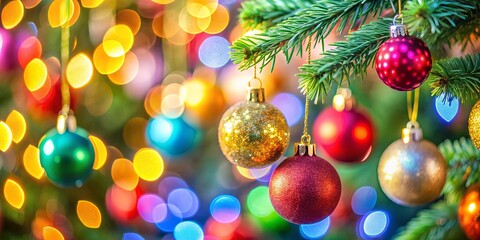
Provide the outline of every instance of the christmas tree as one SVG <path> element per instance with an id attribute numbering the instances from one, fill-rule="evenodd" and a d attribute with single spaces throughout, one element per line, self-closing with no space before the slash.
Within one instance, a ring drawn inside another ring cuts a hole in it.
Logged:
<path id="1" fill-rule="evenodd" d="M 48 1 L 30 0 L 1 3 L 0 56 L 0 185 L 2 189 L 0 220 L 0 239 L 407 239 L 477 239 L 480 196 L 479 149 L 480 103 L 472 107 L 480 92 L 480 62 L 479 47 L 480 1 L 422 0 L 400 1 L 344 0 L 153 0 L 60 0 Z"/>

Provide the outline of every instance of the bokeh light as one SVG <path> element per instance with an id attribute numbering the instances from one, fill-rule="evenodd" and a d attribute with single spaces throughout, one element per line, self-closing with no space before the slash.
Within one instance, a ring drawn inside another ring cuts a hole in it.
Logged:
<path id="1" fill-rule="evenodd" d="M 101 224 L 102 220 L 102 216 L 99 209 L 98 208 L 95 204 L 89 201 L 84 200 L 80 200 L 79 202 L 78 200 L 76 211 L 77 211 L 77 215 L 80 220 L 86 227 L 91 228 L 99 228 Z"/>
<path id="2" fill-rule="evenodd" d="M 356 190 L 352 196 L 351 204 L 352 208 L 352 209 L 356 214 L 360 215 L 367 214 L 365 213 L 372 211 L 375 206 L 377 199 L 377 195 L 376 191 L 373 187 L 367 186 L 363 186 Z"/>
<path id="3" fill-rule="evenodd" d="M 141 25 L 141 20 L 139 15 L 136 11 L 129 9 L 125 9 L 118 12 L 117 11 L 116 18 L 116 23 L 125 25 L 129 27 L 133 34 L 134 35 L 136 35 L 140 29 Z"/>
<path id="4" fill-rule="evenodd" d="M 63 240 L 65 239 L 63 235 L 59 230 L 55 228 L 50 226 L 47 226 L 43 228 L 43 239 L 54 240 Z M 61 0 L 56 0 L 59 1 Z"/>
<path id="5" fill-rule="evenodd" d="M 134 40 L 134 36 L 132 31 L 127 25 L 121 24 L 117 24 L 112 27 L 105 33 L 103 41 L 104 45 L 104 49 L 106 53 L 110 56 L 117 57 L 124 54 L 132 48 Z M 118 54 L 120 55 L 113 54 L 114 51 L 108 51 L 108 47 L 105 46 L 109 45 L 104 43 L 109 42 L 110 41 L 114 41 L 119 43 L 123 49 L 122 48 L 123 54 Z"/>
<path id="6" fill-rule="evenodd" d="M 106 52 L 102 42 L 99 46 L 98 45 L 94 52 L 93 59 L 94 65 L 98 72 L 102 74 L 110 74 L 115 72 L 119 70 L 123 64 L 125 60 L 125 55 L 121 55 L 117 57 L 113 57 L 109 56 Z"/>
<path id="7" fill-rule="evenodd" d="M 112 165 L 111 171 L 111 175 L 113 180 L 115 184 L 122 188 L 126 190 L 133 190 L 137 186 L 139 179 L 138 175 L 135 171 L 133 164 L 130 160 L 122 158 L 119 158 L 114 161 Z"/>
<path id="8" fill-rule="evenodd" d="M 10 128 L 5 122 L 1 121 L 0 122 L 0 136 L 2 136 L 0 139 L 0 151 L 1 151 L 5 152 L 10 146 L 12 142 L 13 138 L 11 129 Z"/>
<path id="9" fill-rule="evenodd" d="M 137 206 L 137 207 L 139 215 L 146 221 L 151 223 L 155 222 L 154 210 L 157 205 L 164 204 L 165 202 L 164 200 L 157 195 L 153 194 L 145 194 L 141 196 L 140 197 L 138 201 Z"/>
<path id="10" fill-rule="evenodd" d="M 79 53 L 70 59 L 67 65 L 66 70 L 66 76 L 68 81 L 73 88 L 80 88 L 86 85 L 92 79 L 93 73 L 93 66 L 91 61 L 89 57 L 84 53 Z"/>
<path id="11" fill-rule="evenodd" d="M 160 181 L 160 182 L 158 186 L 158 192 L 159 196 L 166 198 L 168 198 L 169 193 L 174 190 L 176 189 L 183 188 L 188 188 L 188 184 L 182 179 L 178 177 L 174 176 L 169 176 L 164 178 Z"/>
<path id="12" fill-rule="evenodd" d="M 132 52 L 127 52 L 125 56 L 125 59 L 123 65 L 116 71 L 112 73 L 108 74 L 110 81 L 118 85 L 123 85 L 133 81 L 137 75 L 139 70 L 139 63 L 138 59 L 134 53 Z"/>
<path id="13" fill-rule="evenodd" d="M 88 85 L 87 85 L 84 97 L 85 102 L 85 106 L 90 114 L 94 116 L 100 116 L 108 112 L 111 107 L 113 103 L 114 98 L 112 88 L 104 81 L 95 81 Z"/>
<path id="14" fill-rule="evenodd" d="M 435 107 L 437 112 L 441 118 L 447 122 L 451 122 L 454 119 L 458 112 L 459 108 L 459 100 L 456 98 L 450 99 L 446 99 L 445 94 L 441 94 L 441 95 L 436 97 L 435 102 Z"/>
<path id="15" fill-rule="evenodd" d="M 167 211 L 165 217 L 160 221 L 155 223 L 156 227 L 162 231 L 167 232 L 173 232 L 175 228 L 175 226 L 181 222 L 182 222 L 182 215 L 180 211 L 175 205 L 167 204 Z"/>
<path id="16" fill-rule="evenodd" d="M 219 36 L 211 36 L 203 41 L 199 49 L 198 55 L 202 63 L 209 67 L 214 68 L 218 68 L 224 66 L 230 60 L 229 56 L 230 48 L 230 44 L 227 39 Z"/>
<path id="17" fill-rule="evenodd" d="M 179 210 L 181 214 L 184 219 L 187 218 L 193 217 L 197 212 L 199 207 L 199 201 L 197 196 L 194 192 L 189 189 L 185 188 L 180 188 L 173 190 L 168 196 L 168 206 L 174 206 Z"/>
<path id="18" fill-rule="evenodd" d="M 180 222 L 175 228 L 174 231 L 174 236 L 176 240 L 203 240 L 204 236 L 202 228 L 196 223 L 191 221 Z"/>
<path id="19" fill-rule="evenodd" d="M 97 137 L 90 135 L 89 134 L 89 138 L 92 143 L 95 153 L 95 158 L 94 162 L 93 169 L 96 170 L 100 169 L 106 163 L 107 157 L 107 149 L 105 145 L 102 140 Z"/>
<path id="20" fill-rule="evenodd" d="M 274 209 L 271 203 L 269 196 L 269 192 L 268 187 L 264 186 L 257 186 L 248 193 L 247 200 L 247 207 L 251 214 L 257 217 L 266 217 L 273 213 L 274 213 Z"/>
<path id="21" fill-rule="evenodd" d="M 303 237 L 307 239 L 318 239 L 325 235 L 327 232 L 330 226 L 330 217 L 328 217 L 323 220 L 319 222 L 311 224 L 304 224 L 300 225 L 300 232 Z"/>
<path id="22" fill-rule="evenodd" d="M 26 171 L 33 177 L 37 179 L 41 179 L 45 172 L 40 163 L 39 152 L 38 148 L 32 145 L 29 145 L 26 149 L 23 156 L 23 164 Z"/>
<path id="23" fill-rule="evenodd" d="M 126 233 L 124 233 L 122 237 L 122 240 L 145 240 L 142 236 L 136 233 L 130 232 Z"/>
<path id="24" fill-rule="evenodd" d="M 136 150 L 137 149 L 143 148 L 147 146 L 145 138 L 145 132 L 148 122 L 146 119 L 138 117 L 134 117 L 129 120 L 128 121 L 125 125 L 123 131 L 123 138 L 128 147 L 129 147 Z"/>
<path id="25" fill-rule="evenodd" d="M 138 191 L 128 191 L 121 188 L 116 185 L 112 185 L 107 191 L 105 197 L 106 207 L 110 215 L 116 220 L 122 222 L 126 222 L 134 218 L 138 215 L 137 208 L 137 202 L 139 195 Z"/>
<path id="26" fill-rule="evenodd" d="M 12 141 L 16 143 L 18 143 L 22 140 L 25 135 L 27 128 L 26 122 L 24 116 L 19 112 L 15 110 L 14 110 L 12 111 L 11 111 L 7 118 L 5 123 L 7 124 L 11 131 L 12 135 Z"/>
<path id="27" fill-rule="evenodd" d="M 15 27 L 20 23 L 23 18 L 24 14 L 24 7 L 22 1 L 16 0 L 8 2 L 4 7 L 1 13 L 1 20 L 3 25 L 5 29 L 10 29 Z"/>
<path id="28" fill-rule="evenodd" d="M 276 106 L 284 115 L 287 121 L 288 126 L 293 126 L 299 122 L 303 117 L 304 111 L 304 104 L 300 101 L 298 97 L 292 94 L 288 93 L 280 93 L 275 96 L 271 102 L 274 106 Z"/>
<path id="29" fill-rule="evenodd" d="M 233 222 L 239 218 L 241 210 L 241 206 L 239 201 L 236 197 L 229 195 L 220 195 L 213 200 L 210 205 L 210 212 L 213 218 L 217 221 L 223 223 L 229 223 Z"/>
<path id="30" fill-rule="evenodd" d="M 222 32 L 228 25 L 230 21 L 230 17 L 229 14 L 228 9 L 221 5 L 218 5 L 216 9 L 212 14 L 210 17 L 211 18 L 209 26 L 204 30 L 206 33 L 211 34 L 216 34 Z"/>
<path id="31" fill-rule="evenodd" d="M 26 10 L 27 9 L 31 9 L 37 6 L 41 1 L 42 0 L 23 0 L 22 2 Z"/>
<path id="32" fill-rule="evenodd" d="M 81 0 L 82 6 L 85 8 L 95 8 L 99 6 L 100 4 L 104 2 L 104 0 Z"/>
<path id="33" fill-rule="evenodd" d="M 163 172 L 164 168 L 164 163 L 162 158 L 158 152 L 153 149 L 147 148 L 141 148 L 135 155 L 133 161 L 134 168 L 139 177 L 147 181 L 155 181 L 160 177 Z"/>
<path id="34" fill-rule="evenodd" d="M 389 217 L 387 213 L 383 211 L 375 211 L 367 214 L 362 218 L 359 224 L 357 231 L 361 238 L 366 239 L 380 237 L 387 230 L 389 223 Z"/>
<path id="35" fill-rule="evenodd" d="M 15 208 L 19 209 L 22 208 L 25 202 L 25 198 L 26 198 L 24 189 L 22 185 L 11 177 L 8 177 L 4 185 L 3 191 L 5 199 L 9 204 Z"/>
<path id="36" fill-rule="evenodd" d="M 30 61 L 36 58 L 40 58 L 42 54 L 42 46 L 38 38 L 34 36 L 32 36 L 23 41 L 18 51 L 18 59 L 19 63 L 22 68 L 25 68 Z"/>
<path id="37" fill-rule="evenodd" d="M 28 63 L 24 71 L 24 81 L 26 85 L 27 88 L 32 92 L 37 90 L 41 88 L 44 84 L 47 79 L 48 75 L 47 68 L 44 62 L 40 59 L 36 58 L 34 59 Z"/>
<path id="38" fill-rule="evenodd" d="M 73 1 L 71 0 L 55 0 L 51 2 L 51 3 L 48 10 L 48 20 L 50 24 L 51 27 L 54 28 L 59 27 L 66 24 L 74 15 L 74 11 L 75 6 Z M 68 13 L 67 11 L 68 8 Z"/>

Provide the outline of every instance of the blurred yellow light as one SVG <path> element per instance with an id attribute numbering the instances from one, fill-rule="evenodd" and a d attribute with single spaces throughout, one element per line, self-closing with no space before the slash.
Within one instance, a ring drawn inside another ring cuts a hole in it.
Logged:
<path id="1" fill-rule="evenodd" d="M 89 57 L 84 53 L 79 53 L 70 59 L 67 65 L 66 69 L 66 73 L 67 79 L 70 84 L 73 88 L 80 88 L 84 86 L 92 79 L 93 73 L 93 66 L 91 61 Z"/>
<path id="2" fill-rule="evenodd" d="M 72 18 L 74 14 L 74 10 L 75 6 L 73 1 L 71 0 L 54 0 L 49 7 L 48 12 L 48 20 L 52 28 L 55 28 L 66 24 Z M 68 13 L 67 11 L 68 8 Z"/>
<path id="3" fill-rule="evenodd" d="M 97 206 L 93 203 L 85 200 L 80 200 L 79 202 L 78 200 L 76 211 L 77 209 L 77 215 L 80 220 L 86 227 L 91 228 L 99 228 L 101 224 L 102 220 L 102 216 L 100 211 Z"/>
<path id="4" fill-rule="evenodd" d="M 109 84 L 104 81 L 93 81 L 87 88 L 85 92 L 85 106 L 90 114 L 94 116 L 100 116 L 106 113 L 111 107 L 113 103 L 113 92 Z"/>
<path id="5" fill-rule="evenodd" d="M 194 17 L 187 12 L 186 8 L 185 8 L 180 12 L 178 22 L 180 27 L 186 32 L 192 34 L 197 34 L 207 29 L 209 26 L 211 18 L 208 16 L 204 18 L 198 18 Z"/>
<path id="6" fill-rule="evenodd" d="M 158 179 L 162 174 L 164 170 L 164 163 L 162 158 L 158 152 L 153 149 L 147 148 L 143 148 L 138 151 L 135 155 L 133 160 L 133 164 L 136 172 L 142 180 L 150 181 L 154 181 Z"/>
<path id="7" fill-rule="evenodd" d="M 3 25 L 5 29 L 10 29 L 15 27 L 19 24 L 22 19 L 24 15 L 24 8 L 22 2 L 18 0 L 13 0 L 15 1 L 11 1 L 5 5 L 1 13 L 1 20 Z"/>
<path id="8" fill-rule="evenodd" d="M 118 12 L 117 11 L 116 18 L 116 23 L 119 24 L 123 24 L 129 27 L 135 36 L 138 32 L 141 26 L 141 20 L 139 15 L 136 11 L 129 9 L 125 9 Z"/>
<path id="9" fill-rule="evenodd" d="M 39 152 L 38 148 L 32 145 L 29 145 L 26 149 L 23 156 L 23 164 L 26 171 L 33 177 L 37 179 L 41 179 L 44 174 L 44 170 L 41 166 L 39 156 Z"/>
<path id="10" fill-rule="evenodd" d="M 68 21 L 68 22 L 67 26 L 70 27 L 74 24 L 75 24 L 78 19 L 80 15 L 80 11 L 81 11 L 79 2 L 76 0 L 74 0 L 72 1 L 73 5 L 73 12 L 72 16 Z M 73 44 L 72 51 L 75 49 L 76 45 L 76 38 L 75 36 L 75 40 Z"/>
<path id="11" fill-rule="evenodd" d="M 99 6 L 99 5 L 105 1 L 101 0 L 81 0 L 82 6 L 86 8 L 95 8 Z"/>
<path id="12" fill-rule="evenodd" d="M 236 166 L 237 171 L 244 177 L 248 179 L 256 179 L 253 175 L 248 168 L 244 168 L 242 167 Z"/>
<path id="13" fill-rule="evenodd" d="M 99 73 L 104 74 L 110 74 L 115 72 L 119 70 L 124 62 L 125 58 L 125 54 L 115 58 L 111 57 L 106 53 L 104 49 L 103 44 L 100 44 L 96 49 L 93 56 L 93 59 L 95 67 Z"/>
<path id="14" fill-rule="evenodd" d="M 103 44 L 104 50 L 108 56 L 113 57 L 119 57 L 123 55 L 125 55 L 125 51 L 121 43 L 115 40 L 105 40 L 107 41 L 103 41 Z"/>
<path id="15" fill-rule="evenodd" d="M 209 25 L 204 31 L 209 34 L 216 34 L 221 32 L 228 26 L 230 19 L 228 9 L 221 5 L 218 5 L 218 6 L 211 16 L 211 21 Z"/>
<path id="16" fill-rule="evenodd" d="M 205 93 L 207 93 L 206 88 L 206 84 L 201 81 L 197 80 L 193 80 L 185 82 L 184 86 L 186 90 L 186 97 L 185 102 L 187 106 L 196 107 L 204 98 Z"/>
<path id="17" fill-rule="evenodd" d="M 15 208 L 20 209 L 24 205 L 25 199 L 25 193 L 23 188 L 19 183 L 14 180 L 10 178 L 9 177 L 6 181 L 3 189 L 5 198 L 8 203 Z"/>
<path id="18" fill-rule="evenodd" d="M 25 9 L 31 9 L 37 6 L 41 1 L 42 0 L 22 0 L 23 6 L 24 4 Z"/>
<path id="19" fill-rule="evenodd" d="M 43 228 L 43 239 L 54 240 L 64 240 L 64 238 L 61 232 L 55 228 L 50 226 L 47 226 Z"/>
<path id="20" fill-rule="evenodd" d="M 170 38 L 174 36 L 181 31 L 179 24 L 178 17 L 178 13 L 173 11 L 164 11 L 164 12 L 157 15 L 155 17 L 152 22 L 152 27 L 153 31 L 158 37 L 165 38 Z"/>
<path id="21" fill-rule="evenodd" d="M 116 41 L 122 45 L 124 53 L 130 50 L 133 45 L 134 39 L 133 33 L 131 29 L 126 25 L 122 24 L 118 24 L 111 27 L 105 34 L 103 40 L 104 43 L 110 40 Z M 105 45 L 104 48 L 105 50 Z"/>
<path id="22" fill-rule="evenodd" d="M 95 157 L 94 162 L 93 169 L 96 170 L 100 169 L 105 163 L 107 159 L 107 149 L 105 145 L 102 140 L 92 135 L 90 135 L 89 138 L 94 148 L 95 153 Z"/>
<path id="23" fill-rule="evenodd" d="M 176 0 L 151 0 L 154 2 L 160 4 L 168 4 L 173 2 L 174 1 Z"/>
<path id="24" fill-rule="evenodd" d="M 152 117 L 153 117 L 161 113 L 161 109 L 162 93 L 163 87 L 161 84 L 150 89 L 145 98 L 144 102 L 144 106 L 147 113 Z"/>
<path id="25" fill-rule="evenodd" d="M 48 76 L 47 68 L 45 64 L 41 59 L 37 58 L 35 58 L 28 63 L 24 71 L 24 80 L 27 87 L 31 92 L 35 91 L 41 88 L 44 84 Z"/>
<path id="26" fill-rule="evenodd" d="M 176 118 L 180 116 L 184 112 L 185 108 L 183 97 L 182 99 L 180 95 L 174 94 L 170 94 L 166 96 L 162 99 L 161 106 L 162 113 L 168 117 L 172 118 Z"/>
<path id="27" fill-rule="evenodd" d="M 186 4 L 187 11 L 193 16 L 197 17 L 198 18 L 204 18 L 209 16 L 216 10 L 218 5 L 218 1 L 216 0 L 188 0 Z"/>
<path id="28" fill-rule="evenodd" d="M 133 149 L 139 149 L 147 146 L 144 133 L 147 126 L 148 122 L 146 119 L 139 117 L 135 117 L 131 119 L 125 124 L 123 131 L 123 138 L 127 146 Z"/>
<path id="29" fill-rule="evenodd" d="M 114 160 L 111 170 L 112 179 L 116 185 L 128 191 L 134 190 L 137 185 L 139 180 L 139 178 L 135 170 L 132 162 L 127 159 L 121 158 Z"/>
<path id="30" fill-rule="evenodd" d="M 13 142 L 18 143 L 22 140 L 25 135 L 27 127 L 25 119 L 21 113 L 15 110 L 13 110 L 8 116 L 6 120 L 6 123 L 9 127 L 12 133 L 12 138 Z"/>
<path id="31" fill-rule="evenodd" d="M 125 59 L 123 64 L 120 68 L 120 69 L 113 73 L 109 74 L 108 75 L 109 79 L 114 83 L 118 85 L 122 85 L 126 84 L 130 82 L 137 76 L 139 68 L 139 62 L 137 57 L 133 52 L 129 52 L 125 55 Z"/>
<path id="32" fill-rule="evenodd" d="M 1 121 L 0 122 L 0 151 L 1 151 L 5 152 L 10 146 L 12 142 L 12 133 L 9 127 L 5 122 Z"/>

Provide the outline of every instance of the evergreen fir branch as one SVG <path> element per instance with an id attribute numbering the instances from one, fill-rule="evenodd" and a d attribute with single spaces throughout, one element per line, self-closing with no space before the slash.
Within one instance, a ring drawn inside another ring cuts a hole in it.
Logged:
<path id="1" fill-rule="evenodd" d="M 429 209 L 422 210 L 418 215 L 418 216 L 408 222 L 407 226 L 396 235 L 393 239 L 400 240 L 419 240 L 442 239 L 448 239 L 449 233 L 453 231 L 458 232 L 459 226 L 457 216 L 457 212 L 458 204 L 447 204 L 444 202 L 440 202 L 435 204 Z"/>
<path id="2" fill-rule="evenodd" d="M 281 51 L 285 54 L 288 63 L 294 53 L 301 54 L 302 50 L 302 42 L 309 36 L 315 36 L 315 42 L 317 43 L 331 32 L 338 23 L 338 32 L 343 32 L 348 25 L 352 28 L 357 21 L 369 15 L 378 15 L 385 8 L 390 6 L 390 1 L 366 0 L 351 0 L 347 1 L 329 0 L 318 0 L 309 7 L 298 11 L 295 16 L 289 18 L 264 32 L 254 36 L 246 36 L 242 37 L 235 42 L 232 47 L 231 58 L 234 64 L 239 64 L 241 70 L 247 69 L 260 62 L 262 68 L 269 63 L 274 61 L 277 54 Z"/>
<path id="3" fill-rule="evenodd" d="M 380 45 L 390 37 L 389 32 L 389 27 L 392 23 L 392 19 L 381 19 L 377 21 L 374 21 L 362 26 L 359 30 L 354 32 L 346 37 L 347 41 L 339 41 L 332 44 L 335 48 L 324 53 L 324 57 L 320 59 L 314 60 L 310 64 L 306 64 L 300 67 L 301 72 L 298 75 L 300 79 L 300 87 L 304 93 L 308 90 L 309 95 L 309 99 L 313 99 L 317 103 L 319 98 L 323 100 L 330 90 L 334 82 L 340 85 L 344 78 L 354 74 L 363 77 L 365 73 L 365 69 L 369 67 L 372 63 L 375 55 Z"/>
<path id="4" fill-rule="evenodd" d="M 262 29 L 264 30 L 275 25 L 280 22 L 294 15 L 298 11 L 309 6 L 315 2 L 315 0 L 249 0 L 242 3 L 239 16 L 239 20 L 243 27 L 251 29 Z"/>
<path id="5" fill-rule="evenodd" d="M 463 138 L 459 140 L 452 142 L 448 140 L 439 145 L 439 149 L 446 160 L 449 168 L 447 176 L 447 180 L 443 190 L 445 196 L 445 200 L 449 203 L 458 204 L 465 190 L 474 183 L 480 182 L 480 150 L 477 149 L 470 140 Z"/>
<path id="6" fill-rule="evenodd" d="M 470 99 L 477 99 L 480 94 L 480 53 L 470 55 L 466 55 L 465 57 L 444 59 L 437 61 L 434 65 L 427 81 L 432 90 L 432 95 L 438 96 L 445 92 L 447 99 L 451 100 L 453 96 L 463 101 Z"/>

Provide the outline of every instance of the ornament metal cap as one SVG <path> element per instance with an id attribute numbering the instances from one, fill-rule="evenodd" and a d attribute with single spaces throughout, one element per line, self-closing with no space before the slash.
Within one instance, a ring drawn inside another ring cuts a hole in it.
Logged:
<path id="1" fill-rule="evenodd" d="M 57 126 L 56 126 L 58 134 L 62 134 L 66 131 L 75 132 L 77 128 L 77 124 L 76 119 L 72 110 L 67 107 L 67 108 L 64 107 L 60 112 L 57 119 Z"/>
<path id="2" fill-rule="evenodd" d="M 405 127 L 402 131 L 402 139 L 404 143 L 408 143 L 414 141 L 414 142 L 418 142 L 422 140 L 423 138 L 423 134 L 422 130 L 419 126 L 419 125 L 415 120 L 414 122 L 410 121 L 409 123 L 408 121 L 406 128 Z"/>
<path id="3" fill-rule="evenodd" d="M 394 25 L 390 26 L 390 33 L 392 38 L 402 36 L 406 36 L 408 35 L 408 31 L 406 25 L 403 24 L 403 17 L 401 24 L 397 24 L 396 21 L 398 17 L 398 15 L 396 15 L 393 20 L 393 24 Z"/>
<path id="4" fill-rule="evenodd" d="M 312 143 L 308 143 L 298 142 L 300 143 L 295 143 L 295 155 L 299 154 L 297 155 L 303 156 L 307 154 L 308 156 L 312 156 L 316 155 L 316 145 Z"/>
<path id="5" fill-rule="evenodd" d="M 247 90 L 246 97 L 246 101 L 252 102 L 256 102 L 261 103 L 265 102 L 265 97 L 264 88 L 259 87 L 261 88 L 248 87 Z"/>

